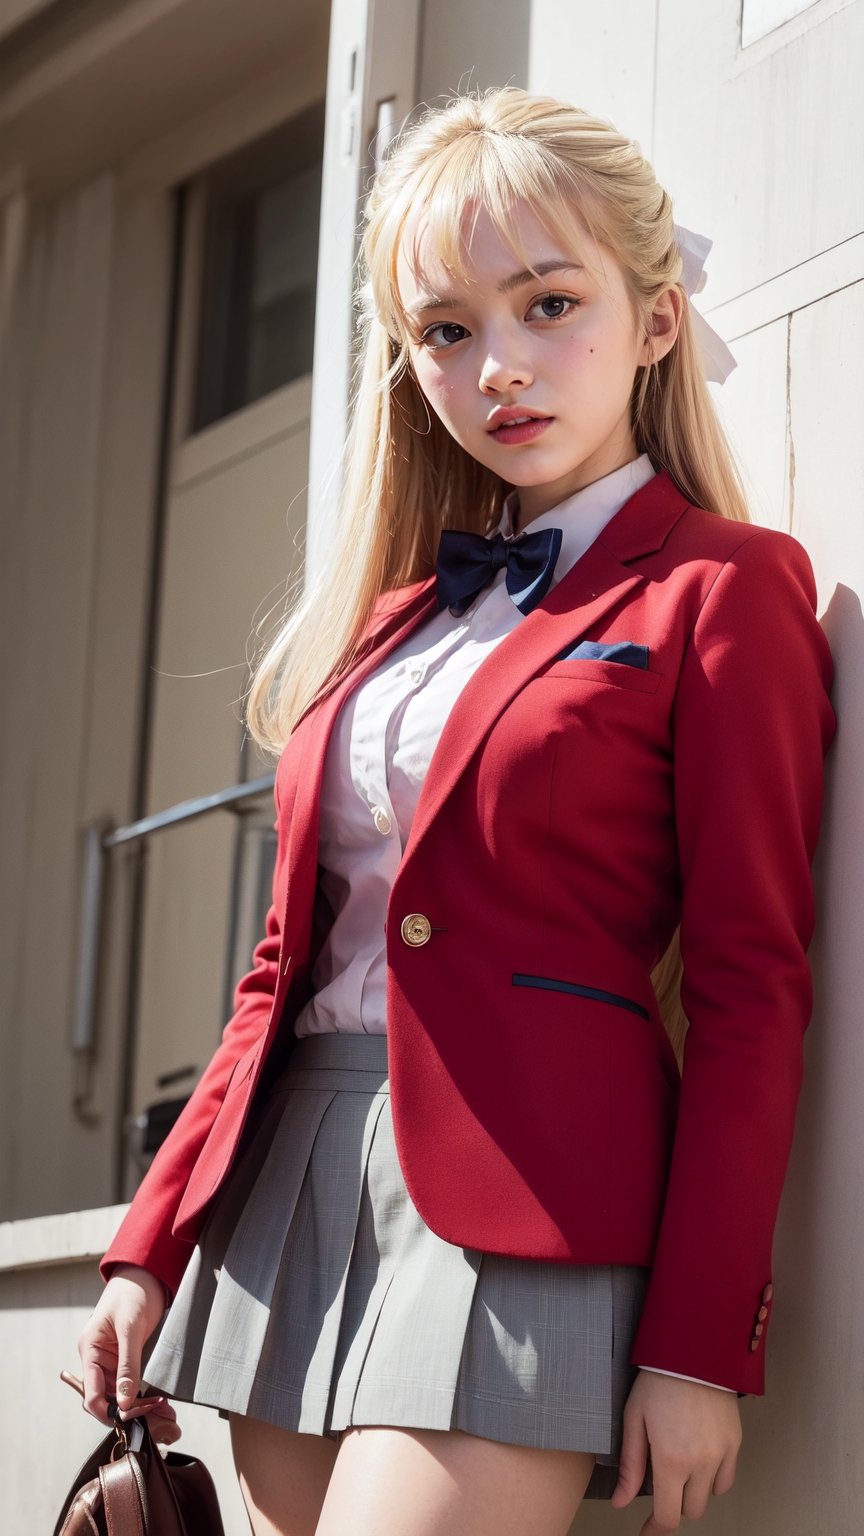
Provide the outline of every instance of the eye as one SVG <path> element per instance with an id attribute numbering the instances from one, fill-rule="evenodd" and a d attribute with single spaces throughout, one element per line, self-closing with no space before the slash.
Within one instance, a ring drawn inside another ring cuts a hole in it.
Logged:
<path id="1" fill-rule="evenodd" d="M 552 292 L 535 301 L 529 309 L 528 315 L 539 308 L 543 311 L 539 318 L 553 321 L 565 318 L 574 310 L 582 304 L 583 300 L 560 293 Z"/>
<path id="2" fill-rule="evenodd" d="M 422 334 L 419 342 L 430 350 L 435 350 L 452 346 L 469 334 L 466 328 L 454 322 L 439 322 L 428 327 Z M 440 338 L 437 342 L 432 339 L 436 333 L 440 333 Z"/>

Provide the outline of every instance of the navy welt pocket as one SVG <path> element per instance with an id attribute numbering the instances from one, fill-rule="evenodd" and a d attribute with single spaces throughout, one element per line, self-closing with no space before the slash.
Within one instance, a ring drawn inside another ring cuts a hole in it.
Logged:
<path id="1" fill-rule="evenodd" d="M 588 998 L 624 1008 L 637 1014 L 646 1020 L 650 1017 L 648 1010 L 636 1001 L 613 992 L 557 979 L 521 973 L 512 973 L 512 985 L 563 992 Z"/>
<path id="2" fill-rule="evenodd" d="M 535 681 L 542 682 L 550 680 L 588 681 L 598 685 L 605 685 L 630 691 L 651 694 L 656 693 L 662 678 L 662 674 L 626 663 L 603 659 L 597 660 L 584 657 L 575 657 L 568 660 L 556 660 L 542 672 L 536 674 Z"/>

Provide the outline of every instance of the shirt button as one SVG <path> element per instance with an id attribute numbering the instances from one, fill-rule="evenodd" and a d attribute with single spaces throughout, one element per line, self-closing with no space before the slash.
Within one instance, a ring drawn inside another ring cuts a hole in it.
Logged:
<path id="1" fill-rule="evenodd" d="M 411 682 L 416 684 L 421 681 L 424 673 L 424 668 L 422 664 L 415 663 L 408 666 L 408 675 Z"/>
<path id="2" fill-rule="evenodd" d="M 374 823 L 377 829 L 382 835 L 386 835 L 391 831 L 392 823 L 390 816 L 384 808 L 380 806 L 375 809 L 373 817 Z"/>

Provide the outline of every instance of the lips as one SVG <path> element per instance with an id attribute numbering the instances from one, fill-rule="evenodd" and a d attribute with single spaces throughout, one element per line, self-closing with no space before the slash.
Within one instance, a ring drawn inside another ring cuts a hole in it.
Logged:
<path id="1" fill-rule="evenodd" d="M 493 432 L 504 426 L 515 424 L 523 424 L 528 421 L 552 419 L 536 409 L 521 407 L 506 407 L 498 406 L 493 409 L 487 421 L 487 430 Z"/>
<path id="2" fill-rule="evenodd" d="M 508 413 L 500 418 L 500 423 L 494 428 L 489 430 L 489 435 L 493 437 L 497 443 L 505 445 L 517 445 L 531 441 L 541 435 L 552 423 L 555 418 L 523 413 Z"/>

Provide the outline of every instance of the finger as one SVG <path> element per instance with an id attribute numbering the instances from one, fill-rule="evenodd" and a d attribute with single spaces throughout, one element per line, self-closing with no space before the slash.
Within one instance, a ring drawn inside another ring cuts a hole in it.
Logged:
<path id="1" fill-rule="evenodd" d="M 153 1420 L 149 1422 L 150 1431 L 153 1438 L 157 1443 L 168 1444 L 174 1444 L 181 1436 L 182 1432 L 176 1420 L 163 1420 L 161 1416 L 155 1416 Z"/>
<path id="2" fill-rule="evenodd" d="M 712 1492 L 716 1495 L 721 1495 L 729 1492 L 734 1484 L 736 1472 L 738 1454 L 737 1449 L 728 1453 L 721 1462 L 713 1481 Z"/>
<path id="3" fill-rule="evenodd" d="M 611 1497 L 612 1507 L 621 1508 L 629 1504 L 638 1493 L 645 1476 L 648 1452 L 648 1439 L 643 1416 L 637 1412 L 629 1412 L 625 1409 L 623 1420 L 623 1436 L 619 1464 L 619 1479 Z"/>
<path id="4" fill-rule="evenodd" d="M 658 1536 L 662 1533 L 679 1530 L 682 1512 L 682 1497 L 685 1475 L 670 1465 L 653 1461 L 653 1512 L 642 1528 L 641 1536 Z"/>
<path id="5" fill-rule="evenodd" d="M 163 1397 L 154 1396 L 154 1397 L 137 1398 L 129 1409 L 123 1409 L 119 1411 L 119 1418 L 124 1422 L 137 1417 L 163 1416 L 170 1419 L 176 1419 L 176 1412 L 170 1403 Z"/>
<path id="6" fill-rule="evenodd" d="M 116 1392 L 118 1403 L 121 1408 L 130 1408 L 137 1397 L 140 1386 L 141 1364 L 141 1342 L 139 1337 L 140 1329 L 132 1323 L 124 1321 L 118 1326 L 118 1345 L 119 1349 L 117 1367 Z"/>
<path id="7" fill-rule="evenodd" d="M 706 1512 L 711 1498 L 713 1477 L 711 1472 L 699 1475 L 691 1475 L 684 1487 L 682 1503 L 682 1515 L 688 1519 L 700 1519 Z"/>
<path id="8" fill-rule="evenodd" d="M 127 1423 L 136 1418 L 146 1418 L 151 1436 L 157 1443 L 171 1444 L 180 1438 L 181 1431 L 176 1419 L 176 1412 L 172 1404 L 164 1397 L 138 1398 L 130 1410 L 120 1410 L 119 1417 L 122 1422 Z"/>
<path id="9" fill-rule="evenodd" d="M 83 1391 L 83 1408 L 105 1425 L 112 1423 L 108 1414 L 107 1392 L 105 1372 L 98 1355 L 92 1347 L 83 1342 L 79 1347 L 82 1365 Z"/>

